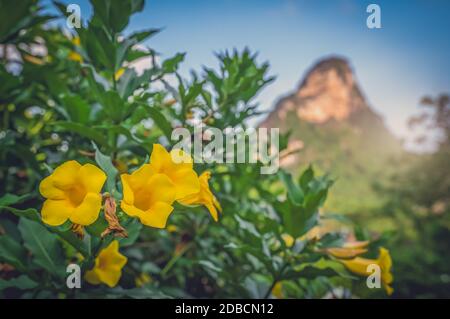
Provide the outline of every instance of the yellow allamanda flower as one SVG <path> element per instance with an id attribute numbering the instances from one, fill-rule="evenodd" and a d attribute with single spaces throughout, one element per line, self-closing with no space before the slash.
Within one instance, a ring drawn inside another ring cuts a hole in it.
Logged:
<path id="1" fill-rule="evenodd" d="M 83 60 L 82 56 L 78 53 L 74 51 L 71 51 L 68 56 L 68 59 L 77 62 L 82 63 L 83 61 Z M 76 46 L 79 47 L 80 45 L 80 39 L 77 35 L 77 37 L 74 37 L 71 42 Z"/>
<path id="2" fill-rule="evenodd" d="M 327 248 L 325 251 L 329 254 L 337 258 L 352 258 L 367 252 L 366 248 L 369 243 L 369 241 L 356 241 L 352 242 L 347 242 L 342 246 L 344 247 L 337 247 Z"/>
<path id="3" fill-rule="evenodd" d="M 86 281 L 92 284 L 97 285 L 103 283 L 107 285 L 112 288 L 112 287 L 116 286 L 122 274 L 122 269 L 127 262 L 127 257 L 119 253 L 119 243 L 116 239 L 100 252 L 98 256 L 95 260 L 95 264 L 94 268 L 86 272 L 85 277 Z"/>
<path id="4" fill-rule="evenodd" d="M 379 251 L 379 257 L 376 259 L 370 259 L 359 257 L 354 258 L 349 260 L 340 259 L 339 261 L 345 265 L 350 271 L 356 274 L 363 276 L 368 276 L 372 273 L 367 271 L 370 264 L 375 264 L 379 266 L 381 270 L 381 280 L 382 284 L 388 295 L 392 295 L 394 289 L 390 286 L 393 281 L 393 276 L 391 272 L 392 264 L 392 260 L 388 250 L 382 247 L 381 247 Z"/>
<path id="5" fill-rule="evenodd" d="M 37 57 L 32 55 L 26 54 L 23 55 L 24 60 L 25 60 L 30 63 L 38 65 L 44 65 L 45 63 L 45 58 Z"/>
<path id="6" fill-rule="evenodd" d="M 72 40 L 71 42 L 76 46 L 80 46 L 81 40 L 80 42 L 80 38 L 79 36 L 75 36 Z"/>
<path id="7" fill-rule="evenodd" d="M 193 194 L 179 200 L 178 201 L 183 205 L 204 205 L 209 211 L 214 220 L 218 222 L 218 211 L 221 212 L 222 210 L 220 204 L 214 195 L 211 191 L 209 187 L 208 180 L 210 179 L 211 173 L 206 171 L 201 174 L 199 178 L 200 184 L 200 188 L 199 192 Z"/>
<path id="8" fill-rule="evenodd" d="M 64 163 L 55 169 L 51 175 L 43 179 L 39 186 L 39 191 L 46 200 L 43 205 L 41 212 L 42 219 L 46 224 L 54 226 L 60 225 L 69 220 L 73 223 L 85 226 L 93 223 L 98 217 L 102 201 L 101 190 L 106 179 L 106 174 L 101 170 L 95 166 L 90 164 L 81 165 L 76 161 L 72 160 Z"/>
<path id="9" fill-rule="evenodd" d="M 278 299 L 282 299 L 284 298 L 282 282 L 278 281 L 274 286 L 271 291 L 271 294 Z"/>
<path id="10" fill-rule="evenodd" d="M 71 51 L 68 56 L 68 59 L 76 62 L 82 63 L 83 61 L 83 60 L 82 56 L 78 53 L 74 51 Z"/>
<path id="11" fill-rule="evenodd" d="M 135 283 L 136 287 L 142 287 L 148 283 L 150 283 L 152 281 L 152 277 L 146 273 L 142 273 L 142 274 L 135 278 Z"/>
<path id="12" fill-rule="evenodd" d="M 153 167 L 149 164 L 145 164 L 131 174 L 122 174 L 121 178 L 123 189 L 123 198 L 120 205 L 121 209 L 130 216 L 139 218 L 141 222 L 145 225 L 158 228 L 165 228 L 167 220 L 173 209 L 172 205 L 175 199 L 176 191 L 175 185 L 165 174 L 157 173 Z"/>
<path id="13" fill-rule="evenodd" d="M 307 240 L 320 239 L 320 238 L 323 234 L 322 235 L 323 229 L 319 226 L 314 226 L 314 227 L 310 229 L 307 233 L 297 238 L 300 240 Z M 290 235 L 286 233 L 285 233 L 281 235 L 281 236 L 284 242 L 287 247 L 292 247 L 294 243 L 294 238 Z"/>
<path id="14" fill-rule="evenodd" d="M 114 77 L 114 78 L 117 82 L 124 73 L 125 71 L 125 68 L 120 68 L 115 72 Z"/>
<path id="15" fill-rule="evenodd" d="M 175 199 L 178 200 L 199 192 L 200 190 L 200 182 L 197 174 L 193 169 L 193 160 L 189 155 L 178 149 L 173 150 L 169 153 L 161 144 L 154 144 L 152 153 L 150 159 L 150 164 L 156 173 L 159 173 L 168 176 L 175 186 L 176 192 Z"/>

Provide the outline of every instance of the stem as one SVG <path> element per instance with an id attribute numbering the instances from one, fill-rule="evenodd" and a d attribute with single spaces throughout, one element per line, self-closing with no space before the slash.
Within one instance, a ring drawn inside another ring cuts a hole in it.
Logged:
<path id="1" fill-rule="evenodd" d="M 272 291 L 272 290 L 278 281 L 279 281 L 283 274 L 286 268 L 288 267 L 289 263 L 286 261 L 285 261 L 280 269 L 279 273 L 274 276 L 273 281 L 266 293 L 263 299 L 267 299 L 270 295 Z M 294 238 L 294 241 L 291 247 L 294 247 L 297 240 L 298 239 Z"/>
<path id="2" fill-rule="evenodd" d="M 169 270 L 173 267 L 176 262 L 187 250 L 193 246 L 191 241 L 191 243 L 185 245 L 187 246 L 183 247 L 179 253 L 173 256 L 162 270 L 160 274 L 162 278 L 166 278 L 165 277 Z"/>
<path id="3" fill-rule="evenodd" d="M 286 263 L 284 263 L 280 270 L 280 272 L 275 276 L 274 277 L 273 281 L 263 298 L 264 299 L 268 299 L 272 291 L 272 290 L 281 277 L 281 276 L 288 265 L 287 261 Z"/>

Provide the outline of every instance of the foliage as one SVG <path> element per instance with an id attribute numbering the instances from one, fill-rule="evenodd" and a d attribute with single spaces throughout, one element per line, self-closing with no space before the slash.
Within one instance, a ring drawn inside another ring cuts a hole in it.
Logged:
<path id="1" fill-rule="evenodd" d="M 276 175 L 259 175 L 260 164 L 194 164 L 195 172 L 211 171 L 210 187 L 223 209 L 218 223 L 214 222 L 201 206 L 173 204 L 175 208 L 164 230 L 145 226 L 121 206 L 126 199 L 124 185 L 118 175 L 135 172 L 146 164 L 157 143 L 164 144 L 169 150 L 173 145 L 170 136 L 173 128 L 183 126 L 193 132 L 199 121 L 220 128 L 246 128 L 246 121 L 259 113 L 254 98 L 271 80 L 268 63 L 258 64 L 256 55 L 247 50 L 218 53 L 219 69 L 207 68 L 185 80 L 178 72 L 184 53 L 163 60 L 152 48 L 144 49 L 142 42 L 158 34 L 158 28 L 128 34 L 124 32 L 132 15 L 142 10 L 144 3 L 138 0 L 125 0 L 112 4 L 105 0 L 92 0 L 93 17 L 71 35 L 43 24 L 53 17 L 43 15 L 38 1 L 20 1 L 14 16 L 4 15 L 0 36 L 3 53 L 0 69 L 0 106 L 2 115 L 0 184 L 0 262 L 0 297 L 38 297 L 81 298 L 104 297 L 156 298 L 165 297 L 324 297 L 338 287 L 350 288 L 355 279 L 338 259 L 328 252 L 329 248 L 340 247 L 347 241 L 348 231 L 338 232 L 328 231 L 313 236 L 328 218 L 320 213 L 332 183 L 328 176 L 316 176 L 312 167 L 307 168 L 298 180 L 282 170 Z M 69 220 L 58 226 L 51 226 L 43 222 L 41 215 L 43 199 L 38 193 L 38 184 L 69 160 L 95 165 L 106 174 L 100 218 L 83 228 Z M 126 261 L 117 287 L 115 277 L 108 280 L 108 286 L 98 285 L 101 259 L 122 255 L 118 274 Z M 69 289 L 66 285 L 66 265 L 80 263 L 83 274 L 92 270 L 98 277 L 82 282 L 82 289 Z M 132 64 L 142 58 L 151 59 L 149 68 L 138 74 Z M 11 2 L 1 1 L 1 13 L 10 12 L 4 9 Z M 117 232 L 127 232 L 128 238 L 114 237 Z M 61 13 L 65 14 L 64 5 L 55 2 Z M 369 251 L 375 251 L 379 246 L 371 246 Z"/>
<path id="2" fill-rule="evenodd" d="M 438 147 L 435 152 L 417 157 L 412 164 L 406 166 L 391 177 L 392 181 L 389 185 L 382 185 L 378 190 L 380 194 L 388 199 L 380 215 L 388 216 L 394 220 L 396 234 L 389 239 L 394 261 L 396 266 L 394 275 L 402 284 L 397 291 L 398 297 L 449 298 L 448 286 L 450 270 L 448 256 L 450 233 L 449 211 L 450 207 L 450 168 L 448 161 L 450 154 L 450 105 L 448 96 L 442 95 L 435 98 L 425 97 L 421 103 L 426 112 L 409 120 L 412 126 L 425 126 L 435 136 L 439 136 Z"/>

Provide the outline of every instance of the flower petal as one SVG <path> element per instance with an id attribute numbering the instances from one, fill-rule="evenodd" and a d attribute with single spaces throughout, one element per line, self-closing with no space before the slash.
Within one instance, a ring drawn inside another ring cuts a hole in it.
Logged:
<path id="1" fill-rule="evenodd" d="M 184 170 L 179 170 L 172 173 L 170 177 L 176 188 L 176 199 L 181 199 L 189 195 L 197 193 L 200 191 L 200 184 L 198 176 L 194 170 L 190 169 L 182 169 Z"/>
<path id="2" fill-rule="evenodd" d="M 216 207 L 211 203 L 206 203 L 205 205 L 206 207 L 209 211 L 211 215 L 216 222 L 218 221 L 218 213 Z"/>
<path id="3" fill-rule="evenodd" d="M 55 200 L 60 199 L 65 199 L 65 195 L 63 190 L 56 188 L 53 182 L 55 180 L 51 174 L 50 176 L 48 176 L 42 180 L 39 186 L 39 190 L 42 196 L 49 199 L 53 199 Z"/>
<path id="4" fill-rule="evenodd" d="M 132 205 L 128 204 L 122 200 L 120 206 L 123 211 L 128 215 L 131 217 L 139 217 L 145 212 Z"/>
<path id="5" fill-rule="evenodd" d="M 172 160 L 170 155 L 167 151 L 162 145 L 158 144 L 153 144 L 153 149 L 150 157 L 150 161 L 151 165 L 155 168 L 156 171 L 160 172 L 164 169 L 172 169 L 173 165 Z"/>
<path id="6" fill-rule="evenodd" d="M 180 149 L 172 149 L 170 153 L 171 160 L 174 164 L 176 167 L 176 169 L 193 169 L 193 160 L 191 156 L 182 150 Z"/>
<path id="7" fill-rule="evenodd" d="M 367 252 L 367 249 L 361 248 L 355 248 L 337 247 L 334 247 L 326 249 L 326 252 L 338 258 L 353 258 L 366 252 Z"/>
<path id="8" fill-rule="evenodd" d="M 41 212 L 41 215 L 43 222 L 49 225 L 54 226 L 58 226 L 64 223 L 69 217 L 72 213 L 74 209 L 71 205 L 69 201 L 65 200 L 55 200 L 49 199 L 44 202 Z"/>
<path id="9" fill-rule="evenodd" d="M 363 276 L 367 276 L 371 273 L 367 271 L 368 266 L 371 264 L 377 264 L 377 260 L 368 259 L 359 257 L 349 260 L 339 260 L 352 272 Z"/>
<path id="10" fill-rule="evenodd" d="M 77 161 L 72 160 L 64 163 L 55 169 L 52 174 L 53 178 L 53 185 L 59 189 L 66 190 L 72 187 L 76 183 L 78 175 L 78 172 L 81 166 Z"/>
<path id="11" fill-rule="evenodd" d="M 96 193 L 87 193 L 83 201 L 79 206 L 75 208 L 71 216 L 70 215 L 70 220 L 74 223 L 86 226 L 92 224 L 98 218 L 101 207 L 102 198 L 100 194 Z"/>
<path id="12" fill-rule="evenodd" d="M 91 284 L 96 285 L 100 284 L 101 282 L 96 270 L 95 269 L 87 271 L 84 278 L 85 278 L 85 280 Z"/>
<path id="13" fill-rule="evenodd" d="M 122 186 L 123 190 L 123 201 L 131 205 L 134 203 L 134 194 L 129 181 L 130 179 L 130 175 L 126 174 L 122 174 L 121 177 Z"/>
<path id="14" fill-rule="evenodd" d="M 383 288 L 384 287 L 386 292 L 388 296 L 392 295 L 392 294 L 394 290 L 391 286 L 387 284 L 383 284 Z"/>
<path id="15" fill-rule="evenodd" d="M 119 242 L 116 240 L 114 240 L 102 251 L 100 256 L 103 264 L 107 266 L 104 268 L 116 269 L 120 269 L 125 265 L 127 261 L 127 257 L 126 257 L 119 252 Z"/>
<path id="16" fill-rule="evenodd" d="M 106 180 L 106 174 L 102 170 L 95 166 L 91 164 L 85 164 L 79 169 L 78 176 L 80 180 L 83 184 L 87 192 L 100 193 L 104 184 Z"/>
<path id="17" fill-rule="evenodd" d="M 137 191 L 146 186 L 147 183 L 150 178 L 155 174 L 155 170 L 154 169 L 150 164 L 144 164 L 130 175 L 129 176 L 129 184 L 133 191 Z"/>
<path id="18" fill-rule="evenodd" d="M 140 219 L 143 224 L 151 227 L 160 228 L 165 228 L 168 218 L 173 210 L 172 206 L 166 203 L 162 202 L 156 202 L 151 208 L 141 215 Z"/>
<path id="19" fill-rule="evenodd" d="M 148 182 L 146 186 L 149 191 L 149 200 L 150 206 L 157 202 L 164 202 L 170 204 L 172 204 L 175 199 L 176 193 L 176 188 L 173 182 L 166 175 L 162 174 L 155 174 Z"/>
<path id="20" fill-rule="evenodd" d="M 94 269 L 100 281 L 106 284 L 111 288 L 116 286 L 122 274 L 122 269 L 127 262 L 127 257 L 119 253 L 119 244 L 117 240 L 114 240 L 109 246 L 102 250 L 97 258 L 96 263 L 96 267 Z M 98 259 L 98 266 L 97 264 Z"/>

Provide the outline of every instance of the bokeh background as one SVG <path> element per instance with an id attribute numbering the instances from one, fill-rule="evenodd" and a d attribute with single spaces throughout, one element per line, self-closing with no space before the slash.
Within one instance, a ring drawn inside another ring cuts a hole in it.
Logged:
<path id="1" fill-rule="evenodd" d="M 450 107 L 448 94 L 450 90 L 450 2 L 444 0 L 424 1 L 376 1 L 381 8 L 381 29 L 369 29 L 366 25 L 368 1 L 337 0 L 333 1 L 253 0 L 175 1 L 149 0 L 144 10 L 131 19 L 125 35 L 149 26 L 163 28 L 162 34 L 153 37 L 140 45 L 157 50 L 162 60 L 179 52 L 188 52 L 179 72 L 188 79 L 192 69 L 198 70 L 205 66 L 215 66 L 218 62 L 213 53 L 235 48 L 241 50 L 247 47 L 258 53 L 258 61 L 269 61 L 270 71 L 277 78 L 257 96 L 261 115 L 251 120 L 247 125 L 279 128 L 284 133 L 289 133 L 289 155 L 282 159 L 282 166 L 297 176 L 311 162 L 319 173 L 329 172 L 336 180 L 323 213 L 338 213 L 350 217 L 359 234 L 371 233 L 388 243 L 394 264 L 395 297 L 431 298 L 450 297 L 450 164 Z M 63 0 L 65 4 L 76 3 L 80 5 L 83 20 L 88 19 L 93 11 L 88 1 Z M 151 67 L 150 59 L 145 58 L 133 63 L 133 67 L 139 72 Z M 44 12 L 55 14 L 56 10 L 50 1 L 42 1 L 49 6 Z M 63 27 L 64 21 L 58 20 L 50 23 Z M 366 297 L 364 290 L 355 292 L 357 296 Z"/>

